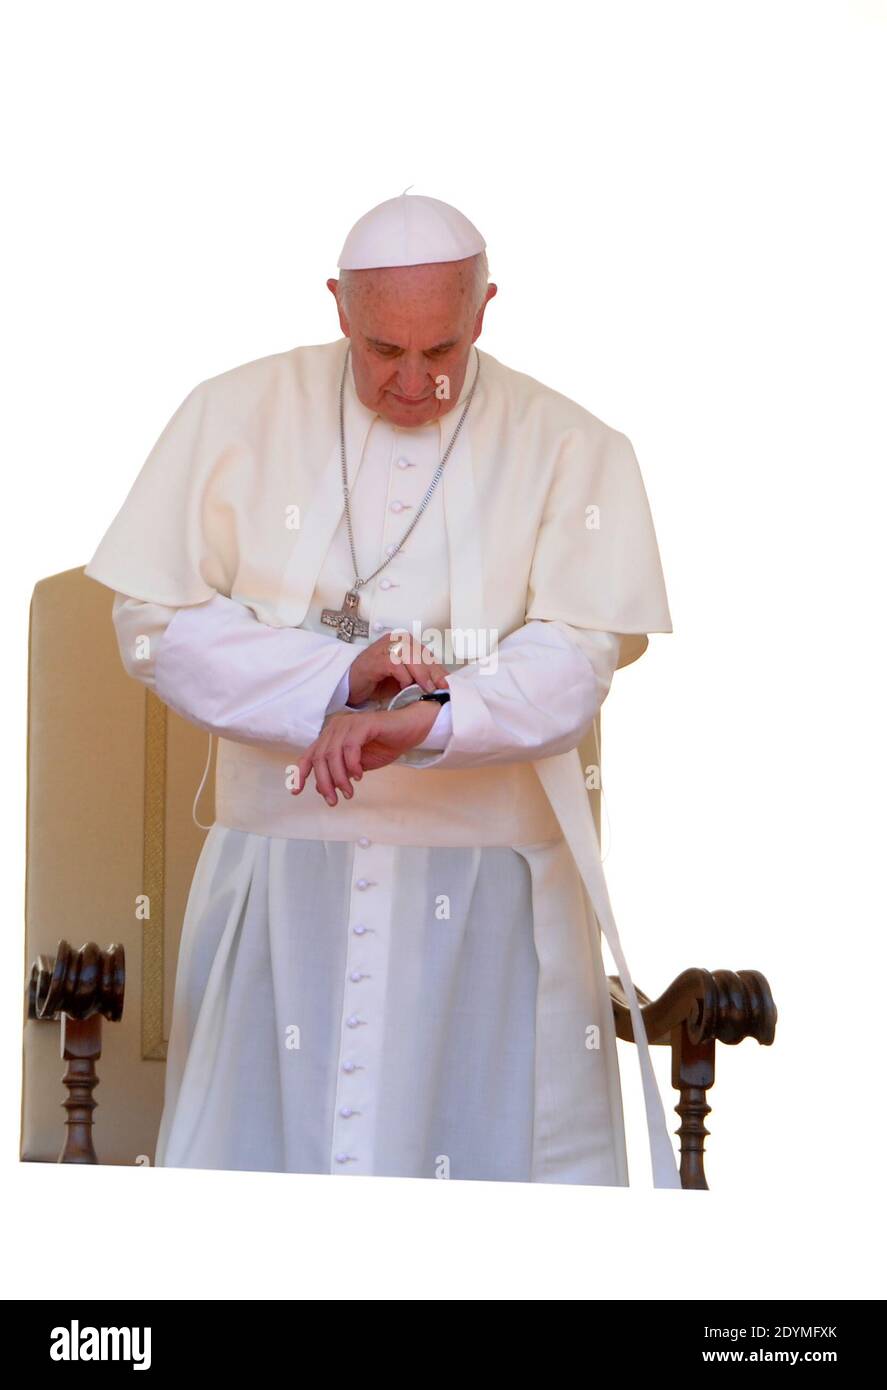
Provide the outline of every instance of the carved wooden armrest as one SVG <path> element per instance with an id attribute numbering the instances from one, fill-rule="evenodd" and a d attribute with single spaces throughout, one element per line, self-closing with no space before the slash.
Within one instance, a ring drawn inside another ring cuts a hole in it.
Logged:
<path id="1" fill-rule="evenodd" d="M 649 1045 L 672 1046 L 672 1085 L 681 1095 L 675 1109 L 680 1118 L 680 1175 L 683 1189 L 708 1189 L 704 1168 L 705 1117 L 711 1112 L 705 1093 L 713 1086 L 715 1075 L 715 1048 L 718 1041 L 733 1046 L 749 1036 L 767 1047 L 774 1041 L 777 1012 L 768 982 L 760 972 L 752 970 L 741 971 L 689 969 L 680 974 L 659 998 L 651 1001 L 640 989 L 636 990 Z M 609 976 L 609 985 L 617 1036 L 625 1041 L 635 1041 L 627 1000 L 618 977 Z"/>
<path id="2" fill-rule="evenodd" d="M 111 945 L 106 952 L 93 943 L 86 943 L 78 951 L 62 939 L 55 957 L 40 955 L 32 966 L 28 987 L 28 1018 L 34 1020 L 61 1020 L 61 1055 L 68 1064 L 63 1080 L 69 1094 L 63 1104 L 67 1112 L 65 1144 L 57 1162 L 93 1164 L 98 1162 L 92 1139 L 93 1112 L 97 1105 L 92 1093 L 98 1082 L 95 1064 L 101 1053 L 101 1019 L 117 1022 L 124 1011 L 125 961 L 123 945 Z"/>

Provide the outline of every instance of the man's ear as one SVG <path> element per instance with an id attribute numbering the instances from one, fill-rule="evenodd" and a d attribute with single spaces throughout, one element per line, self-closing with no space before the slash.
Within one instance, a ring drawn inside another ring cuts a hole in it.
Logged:
<path id="1" fill-rule="evenodd" d="M 338 281 L 333 278 L 329 278 L 326 283 L 328 288 L 333 295 L 336 301 L 339 323 L 344 336 L 351 337 L 348 321 L 339 302 L 338 295 Z"/>
<path id="2" fill-rule="evenodd" d="M 473 343 L 479 337 L 482 330 L 485 309 L 489 301 L 496 295 L 498 287 L 495 283 L 490 282 L 487 288 L 487 292 L 484 300 L 477 313 L 475 320 L 472 341 Z"/>

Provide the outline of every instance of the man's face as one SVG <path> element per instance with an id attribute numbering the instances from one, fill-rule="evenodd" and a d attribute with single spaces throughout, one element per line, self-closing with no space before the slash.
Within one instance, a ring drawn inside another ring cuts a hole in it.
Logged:
<path id="1" fill-rule="evenodd" d="M 397 427 L 413 427 L 431 422 L 454 408 L 463 385 L 472 345 L 481 332 L 484 308 L 497 289 L 491 284 L 479 309 L 475 302 L 474 258 L 462 261 L 352 272 L 346 311 L 340 303 L 339 318 L 343 333 L 350 338 L 355 387 L 360 401 Z M 448 394 L 438 395 L 440 377 L 446 377 Z M 335 295 L 338 282 L 331 280 L 326 283 Z"/>

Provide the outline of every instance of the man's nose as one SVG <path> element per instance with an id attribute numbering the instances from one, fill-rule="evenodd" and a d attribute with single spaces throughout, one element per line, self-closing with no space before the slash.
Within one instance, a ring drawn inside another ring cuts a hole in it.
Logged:
<path id="1" fill-rule="evenodd" d="M 430 383 L 429 375 L 426 364 L 422 358 L 418 358 L 414 361 L 408 362 L 402 359 L 398 370 L 400 394 L 413 399 L 422 397 L 428 394 Z"/>

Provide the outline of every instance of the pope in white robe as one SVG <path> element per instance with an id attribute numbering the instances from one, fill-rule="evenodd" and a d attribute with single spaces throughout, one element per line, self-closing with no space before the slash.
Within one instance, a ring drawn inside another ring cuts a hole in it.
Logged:
<path id="1" fill-rule="evenodd" d="M 351 230 L 333 282 L 343 337 L 262 357 L 199 383 L 177 407 L 85 572 L 114 591 L 113 617 L 126 670 L 217 741 L 215 812 L 194 874 L 181 935 L 156 1164 L 168 1166 L 621 1185 L 629 1180 L 614 1023 L 600 945 L 604 931 L 629 1001 L 643 1080 L 655 1186 L 681 1186 L 634 989 L 607 897 L 581 751 L 617 669 L 643 653 L 650 633 L 672 631 L 653 523 L 631 441 L 562 395 L 476 348 L 489 298 L 483 238 L 461 213 L 435 200 L 407 195 L 376 207 Z"/>

